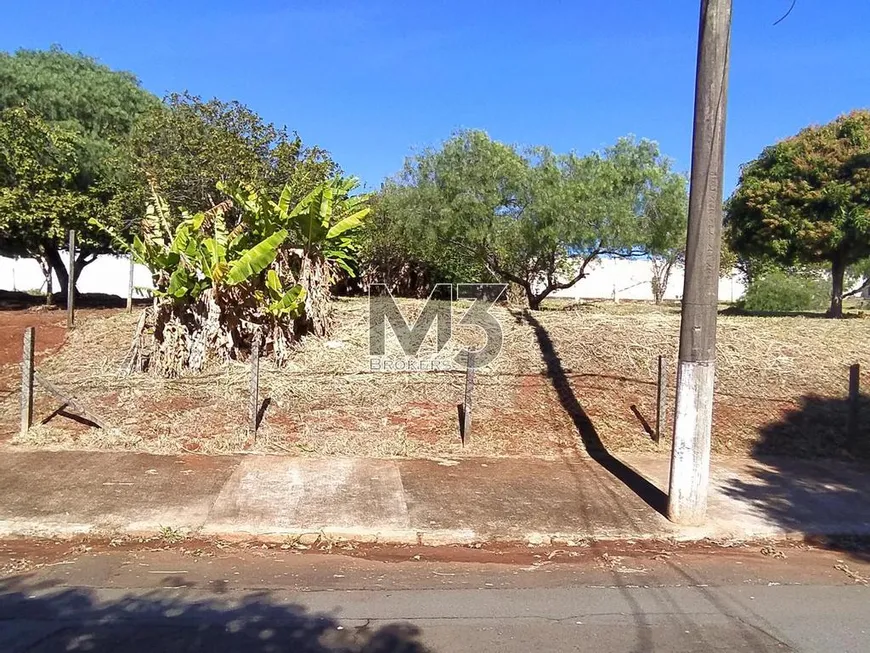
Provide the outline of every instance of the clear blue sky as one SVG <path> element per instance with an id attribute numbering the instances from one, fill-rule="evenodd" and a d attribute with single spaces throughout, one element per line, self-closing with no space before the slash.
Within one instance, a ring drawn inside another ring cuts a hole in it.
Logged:
<path id="1" fill-rule="evenodd" d="M 375 188 L 384 176 L 396 172 L 411 149 L 440 142 L 457 128 L 483 128 L 496 139 L 523 144 L 546 144 L 558 151 L 597 149 L 628 133 L 656 139 L 682 170 L 688 170 L 699 0 L 530 1 L 504 0 L 498 2 L 341 0 L 318 2 L 271 1 L 69 2 L 36 0 L 6 3 L 0 35 L 0 49 L 45 48 L 53 43 L 94 56 L 109 66 L 134 72 L 155 94 L 186 89 L 201 96 L 240 100 L 269 120 L 299 132 L 305 141 L 327 147 L 344 168 Z M 756 156 L 764 146 L 811 123 L 825 122 L 850 109 L 870 106 L 870 3 L 866 0 L 798 0 L 792 15 L 775 27 L 772 23 L 786 12 L 792 0 L 735 0 L 728 129 L 726 192 L 736 183 L 739 164 Z"/>

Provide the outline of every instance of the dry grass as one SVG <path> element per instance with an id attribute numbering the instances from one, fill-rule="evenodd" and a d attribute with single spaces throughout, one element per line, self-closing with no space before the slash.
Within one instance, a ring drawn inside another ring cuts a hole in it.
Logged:
<path id="1" fill-rule="evenodd" d="M 464 448 L 459 438 L 457 405 L 463 396 L 464 371 L 454 358 L 466 342 L 482 344 L 483 335 L 473 328 L 454 328 L 454 337 L 443 351 L 434 355 L 434 328 L 422 345 L 444 369 L 436 372 L 377 372 L 370 369 L 367 304 L 361 300 L 337 301 L 337 327 L 330 339 L 309 338 L 302 341 L 287 367 L 278 370 L 268 361 L 261 361 L 261 396 L 270 400 L 256 442 L 247 431 L 248 365 L 237 362 L 202 375 L 169 380 L 142 375 L 118 376 L 137 317 L 121 314 L 87 320 L 74 332 L 62 350 L 40 366 L 41 372 L 68 390 L 114 427 L 103 432 L 61 417 L 34 428 L 20 443 L 39 446 L 134 449 L 161 453 L 259 451 L 304 455 L 361 455 L 383 457 L 530 456 L 557 457 L 578 446 L 577 430 L 571 419 L 584 410 L 602 441 L 612 450 L 657 450 L 636 414 L 654 424 L 656 360 L 661 353 L 674 365 L 680 318 L 676 308 L 631 304 L 565 305 L 533 314 L 531 323 L 522 313 L 493 308 L 503 328 L 504 344 L 500 358 L 478 373 L 472 439 Z M 766 448 L 794 453 L 840 453 L 839 435 L 822 438 L 805 425 L 772 447 L 760 431 L 787 418 L 809 394 L 840 400 L 846 391 L 849 364 L 858 362 L 870 370 L 870 357 L 864 347 L 870 335 L 870 321 L 859 319 L 835 321 L 803 317 L 775 318 L 724 316 L 720 317 L 714 449 L 720 453 L 745 453 Z M 405 360 L 394 338 L 388 335 L 388 359 Z M 563 378 L 569 393 L 555 391 L 553 375 Z M 540 345 L 552 347 L 557 358 L 543 360 Z M 420 310 L 422 302 L 408 300 L 405 311 Z M 38 406 L 44 413 L 55 407 L 43 400 Z"/>

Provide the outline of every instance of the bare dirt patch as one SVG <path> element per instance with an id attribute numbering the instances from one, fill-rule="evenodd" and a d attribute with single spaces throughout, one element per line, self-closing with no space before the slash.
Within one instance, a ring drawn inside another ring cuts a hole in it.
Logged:
<path id="1" fill-rule="evenodd" d="M 440 362 L 439 371 L 373 372 L 368 349 L 368 319 L 365 300 L 336 301 L 336 329 L 330 339 L 304 338 L 287 366 L 278 370 L 268 361 L 261 361 L 261 398 L 267 401 L 256 441 L 248 431 L 248 366 L 244 360 L 198 375 L 169 380 L 145 375 L 119 376 L 137 316 L 115 311 L 86 312 L 64 346 L 37 366 L 113 427 L 102 432 L 60 416 L 34 428 L 20 444 L 41 446 L 133 449 L 160 453 L 258 451 L 311 456 L 334 455 L 396 457 L 520 456 L 561 457 L 589 439 L 589 429 L 610 451 L 669 451 L 670 419 L 663 430 L 664 440 L 657 447 L 649 433 L 655 426 L 657 356 L 664 355 L 670 366 L 669 418 L 673 412 L 673 379 L 680 317 L 675 307 L 588 305 L 529 313 L 493 308 L 503 328 L 504 344 L 500 357 L 477 373 L 472 435 L 468 442 L 461 442 L 457 407 L 464 392 L 464 369 L 455 356 L 466 344 L 481 345 L 484 337 L 474 328 L 455 328 L 453 340 L 436 356 L 433 328 L 421 352 Z M 720 454 L 778 453 L 845 456 L 845 401 L 849 365 L 856 362 L 870 370 L 870 354 L 864 346 L 870 335 L 870 320 L 859 318 L 835 321 L 808 317 L 753 317 L 722 315 L 720 321 L 713 451 Z M 0 404 L 4 414 L 16 414 L 17 394 L 12 390 Z M 389 332 L 386 358 L 399 362 L 404 356 Z M 20 332 L 4 350 L 11 361 L 20 355 Z M 409 300 L 405 305 L 411 313 L 423 304 Z M 44 411 L 54 408 L 50 402 L 38 405 Z M 52 314 L 53 321 L 62 323 L 62 314 Z M 14 318 L 26 323 L 26 313 Z"/>
<path id="2" fill-rule="evenodd" d="M 18 308 L 10 308 L 4 305 L 0 310 L 0 408 L 0 441 L 9 438 L 18 428 L 17 402 L 20 383 L 20 364 L 22 353 L 24 329 L 31 326 L 35 328 L 35 360 L 38 367 L 61 349 L 67 338 L 66 314 L 63 310 L 41 306 Z M 94 309 L 86 309 L 77 313 L 78 319 L 87 319 L 93 316 L 107 316 L 118 312 Z M 35 408 L 44 410 L 50 402 L 46 403 L 41 397 Z"/>

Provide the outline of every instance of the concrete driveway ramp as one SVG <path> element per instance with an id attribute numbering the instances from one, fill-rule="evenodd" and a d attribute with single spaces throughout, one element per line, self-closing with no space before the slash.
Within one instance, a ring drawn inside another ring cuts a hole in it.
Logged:
<path id="1" fill-rule="evenodd" d="M 277 456 L 247 457 L 237 468 L 218 496 L 204 531 L 216 533 L 248 533 L 253 535 L 306 533 L 328 529 L 331 534 L 340 535 L 343 530 L 356 537 L 367 534 L 384 538 L 402 531 L 403 539 L 408 537 L 409 522 L 400 473 L 396 464 L 390 461 L 359 459 L 299 459 Z"/>

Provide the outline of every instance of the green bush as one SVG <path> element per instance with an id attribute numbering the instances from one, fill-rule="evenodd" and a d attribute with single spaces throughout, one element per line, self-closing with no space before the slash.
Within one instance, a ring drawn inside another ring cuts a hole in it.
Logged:
<path id="1" fill-rule="evenodd" d="M 830 301 L 831 289 L 830 281 L 814 277 L 797 274 L 789 274 L 783 271 L 771 271 L 750 282 L 740 306 L 747 311 L 778 312 L 810 311 L 824 309 Z"/>

